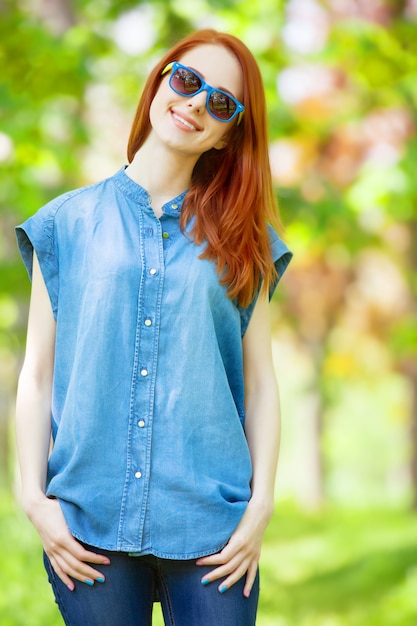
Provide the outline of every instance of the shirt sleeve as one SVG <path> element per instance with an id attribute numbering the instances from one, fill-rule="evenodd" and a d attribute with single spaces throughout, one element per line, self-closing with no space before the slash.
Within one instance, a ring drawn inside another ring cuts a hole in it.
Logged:
<path id="1" fill-rule="evenodd" d="M 271 299 L 281 278 L 283 275 L 291 260 L 293 255 L 286 245 L 281 239 L 275 230 L 270 226 L 268 226 L 270 241 L 272 255 L 277 274 L 275 281 L 270 285 L 269 294 L 269 299 Z M 259 289 L 250 305 L 244 309 L 238 305 L 241 318 L 241 333 L 243 338 L 246 331 L 253 313 L 259 294 L 260 289 Z"/>
<path id="2" fill-rule="evenodd" d="M 58 307 L 59 279 L 59 272 L 57 246 L 55 238 L 55 217 L 58 206 L 62 203 L 53 201 L 43 207 L 31 217 L 15 228 L 18 247 L 30 279 L 32 280 L 33 258 L 33 251 L 35 251 L 38 259 L 49 296 L 54 316 L 56 319 Z"/>

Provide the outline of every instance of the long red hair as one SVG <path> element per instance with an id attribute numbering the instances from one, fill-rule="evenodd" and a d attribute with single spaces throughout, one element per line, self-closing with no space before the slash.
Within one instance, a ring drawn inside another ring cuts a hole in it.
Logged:
<path id="1" fill-rule="evenodd" d="M 187 51 L 200 45 L 211 44 L 221 45 L 235 55 L 241 66 L 243 82 L 243 102 L 245 109 L 240 125 L 233 121 L 226 146 L 220 150 L 212 149 L 202 154 L 195 166 L 190 187 L 181 212 L 181 226 L 183 230 L 191 218 L 196 217 L 190 234 L 198 245 L 206 241 L 206 248 L 201 257 L 216 262 L 220 282 L 228 287 L 228 296 L 244 307 L 249 305 L 262 282 L 265 291 L 277 276 L 271 254 L 268 231 L 268 222 L 280 232 L 281 228 L 275 195 L 273 190 L 268 150 L 266 106 L 263 82 L 256 60 L 246 46 L 234 36 L 209 29 L 204 29 L 189 35 L 169 50 L 152 71 L 149 76 L 137 109 L 128 143 L 128 161 L 132 160 L 150 132 L 149 110 L 162 78 L 162 72 L 168 63 L 181 60 L 181 56 Z"/>

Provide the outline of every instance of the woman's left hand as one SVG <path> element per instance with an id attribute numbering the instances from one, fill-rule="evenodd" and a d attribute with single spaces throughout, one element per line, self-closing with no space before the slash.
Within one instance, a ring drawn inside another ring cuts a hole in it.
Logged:
<path id="1" fill-rule="evenodd" d="M 251 500 L 238 526 L 227 544 L 221 552 L 198 559 L 196 565 L 218 566 L 203 577 L 202 581 L 212 582 L 219 579 L 224 578 L 218 589 L 222 593 L 231 587 L 246 574 L 246 578 L 243 595 L 249 597 L 257 572 L 264 532 L 269 521 L 272 513 L 258 506 Z"/>

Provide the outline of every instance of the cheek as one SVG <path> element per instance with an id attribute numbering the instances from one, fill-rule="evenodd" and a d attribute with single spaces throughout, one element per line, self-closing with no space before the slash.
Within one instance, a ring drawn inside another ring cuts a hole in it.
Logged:
<path id="1" fill-rule="evenodd" d="M 158 108 L 158 105 L 155 99 L 154 99 L 151 104 L 149 111 L 149 118 L 152 126 L 154 126 L 154 124 L 156 120 Z"/>
<path id="2" fill-rule="evenodd" d="M 159 122 L 161 118 L 166 112 L 168 108 L 167 102 L 163 99 L 157 94 L 151 104 L 149 111 L 149 117 L 152 128 Z"/>
<path id="3" fill-rule="evenodd" d="M 170 97 L 173 93 L 168 84 L 162 83 L 152 101 L 150 108 L 150 116 L 154 112 L 156 113 L 165 110 L 169 108 Z"/>

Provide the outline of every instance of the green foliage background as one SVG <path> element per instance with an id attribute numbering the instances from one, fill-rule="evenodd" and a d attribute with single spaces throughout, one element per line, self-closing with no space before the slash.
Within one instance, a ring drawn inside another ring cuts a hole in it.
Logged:
<path id="1" fill-rule="evenodd" d="M 0 5 L 0 486 L 0 624 L 52 626 L 60 622 L 41 567 L 39 541 L 12 498 L 15 466 L 12 419 L 16 381 L 22 357 L 30 286 L 15 247 L 13 228 L 55 195 L 112 174 L 125 160 L 125 146 L 137 99 L 149 68 L 166 48 L 196 27 L 213 26 L 240 36 L 255 53 L 264 77 L 269 109 L 272 166 L 287 240 L 296 255 L 273 303 L 274 352 L 281 389 L 284 419 L 282 457 L 278 474 L 277 513 L 269 530 L 262 560 L 263 584 L 259 626 L 411 626 L 417 623 L 416 522 L 411 506 L 417 502 L 417 365 L 417 176 L 416 108 L 417 104 L 417 7 L 413 0 L 374 0 L 342 3 L 335 0 L 189 0 L 144 2 L 97 0 L 4 0 Z M 123 32 L 132 21 L 139 31 L 133 41 Z"/>

